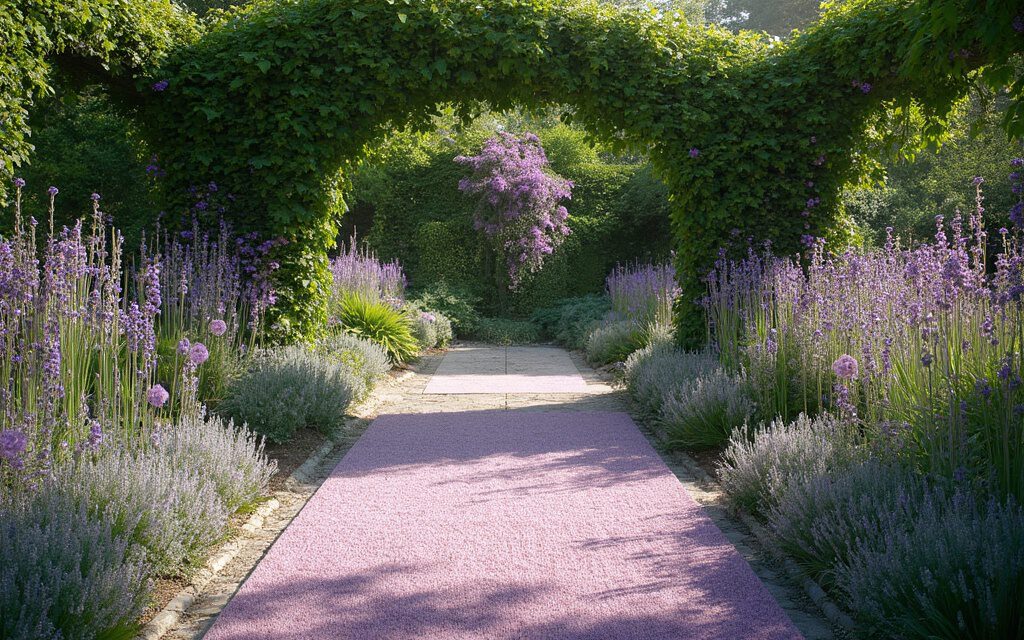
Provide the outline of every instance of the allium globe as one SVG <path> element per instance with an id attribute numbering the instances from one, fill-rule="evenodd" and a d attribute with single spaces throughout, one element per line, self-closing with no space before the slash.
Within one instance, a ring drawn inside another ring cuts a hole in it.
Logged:
<path id="1" fill-rule="evenodd" d="M 217 337 L 222 336 L 227 332 L 227 326 L 224 320 L 219 319 L 215 319 L 210 322 L 209 329 L 210 333 Z"/>
<path id="2" fill-rule="evenodd" d="M 191 346 L 189 353 L 189 358 L 193 364 L 200 365 L 209 359 L 209 352 L 206 346 L 203 343 L 197 342 Z"/>
<path id="3" fill-rule="evenodd" d="M 833 363 L 832 368 L 837 377 L 849 380 L 856 377 L 859 369 L 857 360 L 848 354 L 844 354 Z"/>
<path id="4" fill-rule="evenodd" d="M 147 402 L 156 409 L 164 406 L 170 397 L 166 389 L 161 384 L 155 384 L 147 391 Z"/>

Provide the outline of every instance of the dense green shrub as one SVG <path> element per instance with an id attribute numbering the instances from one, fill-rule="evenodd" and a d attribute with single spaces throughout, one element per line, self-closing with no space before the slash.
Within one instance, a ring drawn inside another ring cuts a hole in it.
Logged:
<path id="1" fill-rule="evenodd" d="M 537 326 L 528 320 L 504 318 L 482 318 L 478 324 L 476 330 L 468 337 L 474 340 L 487 343 L 503 345 L 526 344 L 537 342 L 540 336 Z"/>
<path id="2" fill-rule="evenodd" d="M 278 324 L 282 331 L 310 331 L 323 321 L 327 274 L 326 253 L 336 234 L 335 220 L 353 165 L 381 135 L 382 123 L 397 122 L 425 128 L 437 104 L 457 97 L 468 115 L 479 100 L 502 108 L 513 103 L 537 103 L 537 95 L 571 99 L 571 118 L 618 148 L 649 148 L 654 169 L 670 190 L 677 265 L 683 290 L 678 309 L 682 339 L 695 342 L 705 335 L 695 301 L 703 291 L 702 277 L 724 244 L 745 252 L 747 240 L 766 241 L 785 255 L 800 250 L 803 235 L 842 240 L 850 233 L 839 202 L 842 187 L 879 169 L 871 160 L 897 145 L 910 147 L 896 116 L 911 109 L 911 97 L 920 101 L 925 141 L 940 138 L 946 115 L 976 79 L 1001 90 L 1009 85 L 1013 104 L 1005 121 L 1016 134 L 1024 130 L 1024 84 L 1009 59 L 1024 46 L 1013 25 L 1018 12 L 1013 3 L 990 3 L 981 10 L 966 0 L 855 0 L 831 5 L 820 21 L 789 41 L 773 42 L 754 34 L 736 34 L 600 4 L 494 0 L 484 11 L 462 1 L 390 4 L 360 0 L 305 0 L 291 3 L 259 2 L 218 23 L 194 46 L 182 47 L 154 73 L 170 82 L 158 100 L 147 101 L 147 120 L 169 174 L 168 190 L 177 211 L 192 205 L 185 189 L 190 182 L 214 180 L 238 196 L 232 216 L 269 236 L 284 235 L 290 242 L 279 251 L 281 285 Z"/>
<path id="3" fill-rule="evenodd" d="M 351 293 L 343 296 L 337 311 L 337 319 L 345 332 L 370 340 L 384 348 L 392 362 L 399 364 L 417 356 L 419 350 L 417 341 L 413 333 L 415 321 L 406 310 L 396 308 L 385 302 L 373 300 L 360 294 Z"/>
<path id="4" fill-rule="evenodd" d="M 228 395 L 218 408 L 220 413 L 264 436 L 271 442 L 280 443 L 288 441 L 298 429 L 313 429 L 330 435 L 344 426 L 346 409 L 365 387 L 364 378 L 344 364 L 300 346 L 289 346 L 272 350 L 254 362 L 250 369 L 229 387 Z"/>
<path id="5" fill-rule="evenodd" d="M 664 428 L 666 445 L 671 448 L 705 449 L 719 447 L 727 442 L 734 429 L 741 426 L 750 419 L 754 411 L 754 404 L 748 396 L 743 376 L 730 373 L 720 366 L 712 370 L 692 378 L 678 379 L 670 386 L 662 404 L 659 421 Z"/>
<path id="6" fill-rule="evenodd" d="M 571 349 L 583 349 L 591 330 L 601 323 L 611 308 L 607 296 L 592 294 L 575 298 L 571 298 L 560 301 L 555 306 L 538 309 L 531 315 L 531 321 L 539 327 L 542 337 L 551 339 Z"/>
<path id="7" fill-rule="evenodd" d="M 470 336 L 477 330 L 482 318 L 476 307 L 479 303 L 479 297 L 474 295 L 465 287 L 461 285 L 454 285 L 442 280 L 433 283 L 427 287 L 417 290 L 415 295 L 410 298 L 410 302 L 425 310 L 433 310 L 441 313 L 451 321 L 454 335 Z"/>
<path id="8" fill-rule="evenodd" d="M 0 570 L 0 637 L 11 640 L 37 640 L 41 638 L 60 638 L 64 640 L 127 640 L 133 637 L 150 593 L 149 572 L 142 553 L 109 521 L 96 518 L 87 506 L 50 487 L 44 487 L 32 498 L 18 504 L 0 504 L 0 549 L 4 550 Z M 133 522 L 123 523 L 131 529 Z"/>

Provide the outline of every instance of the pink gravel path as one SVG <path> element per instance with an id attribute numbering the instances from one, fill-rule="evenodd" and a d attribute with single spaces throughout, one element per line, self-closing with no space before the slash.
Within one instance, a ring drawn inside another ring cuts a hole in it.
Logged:
<path id="1" fill-rule="evenodd" d="M 259 564 L 205 636 L 206 640 L 317 639 L 399 640 L 428 639 L 677 640 L 797 639 L 801 636 L 740 555 L 679 484 L 626 414 L 613 412 L 532 413 L 484 412 L 385 416 L 377 419 Z"/>

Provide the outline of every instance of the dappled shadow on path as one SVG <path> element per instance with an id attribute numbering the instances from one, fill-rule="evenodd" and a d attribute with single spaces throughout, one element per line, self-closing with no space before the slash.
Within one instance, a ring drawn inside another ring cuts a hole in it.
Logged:
<path id="1" fill-rule="evenodd" d="M 789 639 L 800 636 L 739 554 L 685 491 L 624 413 L 538 413 L 487 411 L 443 414 L 383 416 L 365 433 L 256 569 L 207 635 L 208 640 L 237 640 L 338 638 L 395 640 L 438 639 L 680 640 Z"/>

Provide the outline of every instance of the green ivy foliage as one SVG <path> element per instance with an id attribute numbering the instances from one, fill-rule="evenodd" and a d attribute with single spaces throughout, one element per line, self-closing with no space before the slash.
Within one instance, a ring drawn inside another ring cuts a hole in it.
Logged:
<path id="1" fill-rule="evenodd" d="M 127 102 L 142 100 L 146 94 L 140 83 L 171 48 L 195 40 L 199 32 L 194 16 L 171 0 L 17 0 L 0 2 L 0 179 L 0 203 L 4 197 L 16 169 L 27 162 L 33 147 L 30 137 L 29 112 L 35 101 L 53 92 L 54 66 L 61 68 L 72 82 L 104 81 Z"/>
<path id="2" fill-rule="evenodd" d="M 1009 93 L 1005 126 L 1013 136 L 1024 132 L 1024 81 L 1010 62 L 1024 47 L 1018 0 L 853 0 L 827 8 L 819 22 L 782 43 L 751 33 L 732 34 L 718 27 L 688 26 L 681 16 L 618 9 L 590 1 L 520 0 L 260 0 L 210 19 L 198 40 L 194 16 L 169 0 L 23 0 L 0 12 L 0 169 L 9 176 L 29 153 L 27 108 L 49 89 L 49 70 L 55 60 L 74 77 L 102 77 L 127 101 L 145 108 L 144 124 L 168 174 L 165 191 L 173 210 L 185 211 L 188 185 L 215 181 L 235 197 L 231 214 L 238 225 L 290 240 L 282 254 L 279 328 L 286 334 L 309 331 L 323 322 L 328 276 L 326 254 L 334 239 L 346 184 L 354 165 L 389 127 L 428 127 L 440 103 L 457 100 L 468 115 L 483 101 L 500 110 L 515 104 L 571 104 L 567 116 L 617 148 L 644 149 L 672 195 L 672 220 L 683 295 L 679 306 L 680 336 L 686 341 L 699 340 L 701 321 L 693 300 L 701 293 L 701 275 L 725 244 L 741 251 L 748 242 L 771 241 L 778 252 L 798 251 L 803 234 L 841 239 L 848 229 L 838 201 L 843 186 L 878 170 L 877 155 L 911 142 L 901 136 L 900 118 L 917 110 L 923 115 L 922 141 L 940 140 L 949 111 L 975 81 Z M 165 92 L 147 92 L 148 83 L 167 79 Z M 818 203 L 802 217 L 808 199 Z"/>
<path id="3" fill-rule="evenodd" d="M 326 254 L 334 239 L 341 195 L 354 164 L 389 126 L 427 127 L 441 103 L 458 99 L 468 112 L 481 100 L 501 109 L 516 104 L 571 103 L 570 117 L 617 147 L 645 148 L 672 195 L 672 219 L 684 295 L 679 310 L 683 339 L 700 339 L 700 319 L 693 302 L 702 289 L 700 277 L 723 245 L 770 240 L 779 252 L 799 251 L 801 235 L 843 237 L 845 227 L 838 202 L 842 186 L 877 168 L 871 159 L 895 141 L 881 114 L 908 111 L 914 98 L 927 119 L 924 139 L 939 139 L 946 115 L 968 88 L 970 73 L 1001 88 L 1016 79 L 1009 58 L 1024 47 L 1024 37 L 1013 28 L 1018 3 L 994 0 L 982 7 L 966 0 L 854 0 L 827 10 L 821 21 L 783 44 L 752 34 L 733 35 L 719 28 L 687 26 L 684 21 L 584 2 L 562 3 L 549 0 L 435 1 L 287 0 L 255 3 L 214 26 L 196 44 L 176 50 L 157 73 L 171 84 L 148 117 L 175 195 L 190 183 L 214 179 L 237 195 L 236 216 L 253 227 L 290 240 L 280 273 L 287 281 L 279 323 L 284 331 L 305 331 L 322 320 L 327 281 Z M 1015 134 L 1024 129 L 1018 82 L 1007 124 Z M 819 199 L 806 218 L 800 215 L 810 199 Z"/>

